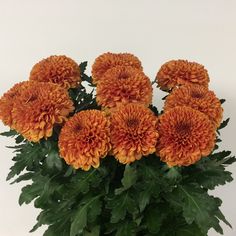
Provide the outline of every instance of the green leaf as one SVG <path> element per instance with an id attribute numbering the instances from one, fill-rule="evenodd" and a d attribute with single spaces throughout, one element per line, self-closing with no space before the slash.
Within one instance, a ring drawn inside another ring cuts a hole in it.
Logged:
<path id="1" fill-rule="evenodd" d="M 110 222 L 112 223 L 116 223 L 124 219 L 127 213 L 128 212 L 132 214 L 134 214 L 137 212 L 137 208 L 135 200 L 129 196 L 128 192 L 124 192 L 123 194 L 117 195 L 111 199 L 108 200 L 107 207 L 109 209 L 111 209 L 111 218 Z"/>
<path id="2" fill-rule="evenodd" d="M 230 119 L 231 118 L 227 118 L 227 119 L 223 121 L 218 129 L 219 130 L 225 128 L 227 126 Z"/>
<path id="3" fill-rule="evenodd" d="M 125 189 L 128 189 L 136 182 L 137 178 L 137 172 L 135 168 L 135 167 L 128 165 L 126 165 L 124 173 L 124 175 L 121 181 Z"/>
<path id="4" fill-rule="evenodd" d="M 68 177 L 72 175 L 76 170 L 74 168 L 70 166 L 68 166 L 66 173 L 65 172 L 64 177 Z"/>
<path id="5" fill-rule="evenodd" d="M 61 158 L 59 156 L 57 151 L 52 149 L 48 154 L 47 158 L 46 159 L 46 163 L 49 169 L 51 169 L 55 168 L 60 171 L 61 171 L 63 167 Z"/>
<path id="6" fill-rule="evenodd" d="M 45 206 L 47 207 L 47 203 L 48 205 L 51 197 L 55 190 L 60 187 L 60 182 L 52 182 L 53 178 L 55 178 L 55 176 L 50 177 L 41 175 L 40 171 L 39 173 L 35 173 L 35 174 L 32 178 L 33 183 L 22 188 L 22 190 L 21 194 L 19 198 L 19 204 L 21 205 L 24 203 L 28 204 L 29 203 L 36 198 L 37 198 L 35 202 L 35 207 L 42 208 Z"/>
<path id="7" fill-rule="evenodd" d="M 171 169 L 170 167 L 165 175 L 166 178 L 170 180 L 175 181 L 179 178 L 181 178 L 181 176 L 180 172 L 179 172 L 177 167 L 171 167 Z"/>
<path id="8" fill-rule="evenodd" d="M 173 209 L 169 209 L 169 211 L 167 210 L 168 214 L 163 221 L 162 220 L 160 231 L 159 230 L 158 234 L 147 234 L 145 235 L 149 235 L 168 236 L 207 236 L 207 235 L 202 233 L 200 229 L 195 223 L 189 224 L 187 224 L 184 218 L 178 213 L 173 213 Z"/>
<path id="9" fill-rule="evenodd" d="M 227 100 L 224 99 L 220 99 L 221 104 L 222 104 Z"/>
<path id="10" fill-rule="evenodd" d="M 29 173 L 26 173 L 22 175 L 17 178 L 12 182 L 11 183 L 11 184 L 18 183 L 22 181 L 24 181 L 32 179 L 32 178 L 34 175 L 35 174 L 31 172 L 27 172 Z"/>
<path id="11" fill-rule="evenodd" d="M 138 199 L 140 212 L 142 212 L 149 203 L 150 201 L 151 195 L 151 191 L 152 187 L 148 186 L 148 189 L 146 189 L 140 192 L 138 196 Z"/>
<path id="12" fill-rule="evenodd" d="M 101 201 L 98 199 L 102 196 L 100 195 L 97 196 L 88 198 L 82 200 L 81 202 L 85 202 L 84 204 L 80 204 L 74 217 L 71 224 L 70 232 L 70 236 L 75 236 L 83 232 L 84 228 L 86 227 L 88 222 L 88 217 L 90 213 L 90 217 L 91 217 L 91 213 L 88 212 L 91 210 L 91 209 L 94 203 L 94 202 Z M 99 211 L 93 211 L 93 218 L 96 218 L 99 213 Z"/>
<path id="13" fill-rule="evenodd" d="M 87 61 L 83 61 L 85 62 L 81 62 L 79 66 L 80 68 L 80 73 L 83 74 L 84 74 L 85 71 L 87 66 Z"/>
<path id="14" fill-rule="evenodd" d="M 7 177 L 7 180 L 9 180 L 15 176 L 15 175 L 19 175 L 22 171 L 26 169 L 29 171 L 37 170 L 41 167 L 41 163 L 40 163 L 45 157 L 45 151 L 40 144 L 32 144 L 28 142 L 27 143 L 14 147 L 17 151 L 17 155 L 13 158 L 14 164 L 10 169 L 10 171 Z"/>
<path id="15" fill-rule="evenodd" d="M 96 99 L 94 95 L 93 94 L 94 90 L 93 89 L 90 93 L 86 93 L 86 91 L 85 89 L 81 84 L 80 87 L 76 93 L 76 95 L 75 97 L 72 93 L 73 96 L 75 108 L 75 110 L 74 112 L 76 113 L 82 110 L 93 109 L 100 109 L 97 103 L 96 104 Z M 86 80 L 88 83 L 91 79 L 88 78 L 90 77 L 86 77 L 87 78 Z M 84 76 L 84 80 L 85 79 L 85 75 L 82 76 Z"/>
<path id="16" fill-rule="evenodd" d="M 116 195 L 117 194 L 121 194 L 124 191 L 130 188 L 136 183 L 137 177 L 137 172 L 135 167 L 128 165 L 126 165 L 125 168 L 124 174 L 122 180 L 121 180 L 123 187 L 120 188 L 115 190 Z"/>
<path id="17" fill-rule="evenodd" d="M 24 137 L 20 135 L 18 135 L 15 140 L 16 142 L 16 144 L 18 144 L 24 141 Z"/>
<path id="18" fill-rule="evenodd" d="M 8 131 L 0 133 L 1 136 L 9 137 L 13 137 L 18 134 L 15 130 L 12 130 Z"/>
<path id="19" fill-rule="evenodd" d="M 123 224 L 120 224 L 116 233 L 115 236 L 133 236 L 135 235 L 134 230 L 135 224 L 131 222 L 126 222 L 128 221 L 124 222 Z"/>
<path id="20" fill-rule="evenodd" d="M 232 175 L 232 173 L 228 171 L 225 171 L 223 167 L 221 166 L 219 166 L 208 170 L 206 170 L 198 174 L 197 173 L 196 180 L 199 184 L 205 188 L 213 190 L 216 186 L 223 185 L 227 183 L 227 182 L 231 182 L 233 180 Z"/>
<path id="21" fill-rule="evenodd" d="M 96 217 L 101 214 L 102 210 L 102 203 L 98 197 L 96 200 L 95 198 L 94 202 L 93 200 L 89 206 L 88 215 L 87 213 L 88 222 L 91 223 L 96 222 L 94 221 L 98 218 Z"/>
<path id="22" fill-rule="evenodd" d="M 75 176 L 72 177 L 71 182 L 69 185 L 69 187 L 71 186 L 77 193 L 81 192 L 81 193 L 85 194 L 89 191 L 92 186 L 98 186 L 102 180 L 100 174 L 97 169 L 92 169 L 88 171 L 79 170 L 77 171 Z"/>
<path id="23" fill-rule="evenodd" d="M 222 142 L 222 140 L 218 138 L 216 139 L 216 143 Z"/>
<path id="24" fill-rule="evenodd" d="M 216 213 L 216 217 L 222 221 L 231 228 L 232 228 L 232 225 L 228 222 L 223 214 L 219 208 Z"/>
<path id="25" fill-rule="evenodd" d="M 231 151 L 220 151 L 222 152 L 215 153 L 210 156 L 210 159 L 216 159 L 218 161 L 223 160 L 223 159 L 231 154 Z"/>
<path id="26" fill-rule="evenodd" d="M 225 170 L 225 166 L 226 166 L 228 161 L 232 163 L 235 159 L 231 157 L 227 157 L 232 153 L 229 151 L 223 151 L 221 152 L 215 153 L 209 156 L 209 158 L 205 158 L 198 162 L 195 166 L 197 168 L 193 169 L 185 168 L 185 171 L 187 171 L 188 175 L 187 176 L 185 172 L 185 178 L 187 182 L 195 182 L 207 189 L 209 189 L 213 190 L 216 186 L 220 185 L 224 185 L 226 182 L 230 182 L 233 180 L 232 175 L 230 172 Z"/>
<path id="27" fill-rule="evenodd" d="M 146 207 L 150 202 L 151 198 L 154 197 L 158 199 L 158 198 L 160 191 L 160 186 L 156 184 L 154 183 L 156 182 L 149 180 L 151 181 L 144 182 L 144 185 L 146 186 L 141 186 L 141 184 L 140 183 L 140 187 L 136 189 L 137 193 L 137 201 L 139 206 L 140 212 L 143 212 Z"/>
<path id="28" fill-rule="evenodd" d="M 76 215 L 74 220 L 72 222 L 70 232 L 70 236 L 75 236 L 79 234 L 80 233 L 82 233 L 83 229 L 86 227 L 87 223 L 87 208 L 85 207 L 81 209 L 80 209 Z"/>
<path id="29" fill-rule="evenodd" d="M 71 87 L 68 91 L 70 97 L 74 102 L 77 98 L 77 93 L 76 89 L 72 88 Z"/>
<path id="30" fill-rule="evenodd" d="M 96 86 L 94 85 L 93 85 L 92 81 L 93 83 L 92 78 L 91 76 L 87 76 L 85 73 L 83 76 L 83 80 L 88 82 L 89 84 L 89 86 L 94 87 Z"/>
<path id="31" fill-rule="evenodd" d="M 217 210 L 218 210 L 218 201 L 209 195 L 201 189 L 193 185 L 188 185 L 190 186 L 179 186 L 176 192 L 172 193 L 179 196 L 179 198 L 182 198 L 183 215 L 185 219 L 188 224 L 192 224 L 194 222 L 198 225 L 201 230 L 203 234 L 206 234 L 211 227 L 212 227 L 218 232 L 222 234 L 223 233 L 222 229 L 219 224 L 219 221 L 215 215 Z"/>
<path id="32" fill-rule="evenodd" d="M 168 94 L 162 98 L 162 100 L 166 100 L 166 98 L 167 98 L 169 94 Z"/>
<path id="33" fill-rule="evenodd" d="M 47 230 L 50 232 L 55 231 L 59 233 L 57 235 L 66 228 L 67 236 L 70 229 L 71 221 L 71 217 L 73 213 L 71 209 L 71 207 L 74 203 L 72 199 L 71 199 L 67 201 L 55 202 L 51 203 L 49 207 L 48 204 L 40 213 L 37 217 L 37 224 L 32 228 L 30 232 L 33 232 L 38 228 L 43 225 L 49 225 L 54 226 L 56 227 L 51 227 Z"/>
<path id="34" fill-rule="evenodd" d="M 221 164 L 228 165 L 232 164 L 236 162 L 236 160 L 235 156 L 233 156 L 225 158 L 223 163 Z"/>
<path id="35" fill-rule="evenodd" d="M 95 225 L 97 226 L 90 227 L 90 229 L 85 230 L 84 235 L 85 236 L 99 236 L 100 234 L 100 226 L 99 225 Z"/>
<path id="36" fill-rule="evenodd" d="M 134 195 L 137 196 L 136 200 L 138 204 L 140 212 L 143 212 L 150 202 L 152 198 L 156 200 L 154 201 L 158 201 L 160 192 L 161 192 L 161 186 L 164 182 L 166 186 L 167 185 L 168 185 L 164 179 L 160 177 L 160 171 L 157 172 L 157 164 L 156 162 L 152 163 L 154 161 L 150 158 L 139 165 L 138 166 L 137 171 L 138 179 L 134 187 L 135 189 Z M 156 158 L 156 156 L 154 160 L 158 159 Z"/>
<path id="37" fill-rule="evenodd" d="M 149 232 L 153 234 L 158 234 L 159 231 L 163 221 L 167 216 L 167 212 L 169 211 L 163 212 L 162 208 L 158 205 L 153 206 L 149 208 L 145 214 L 145 219 L 147 227 Z"/>
<path id="38" fill-rule="evenodd" d="M 86 62 L 82 62 L 80 65 L 80 69 L 81 77 L 82 81 L 84 81 L 88 82 L 89 86 L 94 87 L 96 86 L 94 85 L 93 85 L 92 81 L 92 77 L 85 74 L 85 71 L 87 66 L 87 62 L 85 61 Z"/>
<path id="39" fill-rule="evenodd" d="M 42 185 L 38 185 L 37 183 L 33 183 L 32 185 L 26 185 L 26 186 L 22 188 L 22 191 L 19 198 L 19 204 L 22 205 L 23 203 L 28 204 L 34 199 L 39 196 L 42 190 Z"/>
<path id="40" fill-rule="evenodd" d="M 172 192 L 167 192 L 163 194 L 163 197 L 168 204 L 177 212 L 181 212 L 183 209 L 183 196 L 181 194 L 177 194 L 179 193 L 176 189 L 175 187 L 175 190 Z"/>
<path id="41" fill-rule="evenodd" d="M 215 153 L 210 156 L 209 158 L 212 160 L 216 160 L 218 162 L 217 164 L 229 165 L 235 162 L 236 162 L 236 160 L 234 156 L 229 156 L 231 155 L 231 151 L 224 151 L 216 153 Z"/>
<path id="42" fill-rule="evenodd" d="M 110 224 L 107 225 L 105 235 L 125 236 L 134 236 L 136 235 L 136 231 L 137 225 L 130 219 L 128 218 L 124 221 L 119 221 L 118 223 Z"/>
<path id="43" fill-rule="evenodd" d="M 16 175 L 20 174 L 25 168 L 26 167 L 26 163 L 23 161 L 19 161 L 15 163 L 10 169 L 10 171 L 6 179 L 7 181 L 11 179 Z"/>
<path id="44" fill-rule="evenodd" d="M 195 224 L 188 225 L 186 224 L 183 226 L 179 226 L 176 230 L 176 236 L 206 236 L 206 234 L 204 234 L 200 231 L 199 227 Z"/>
<path id="45" fill-rule="evenodd" d="M 44 236 L 68 236 L 69 234 L 70 226 L 69 222 L 66 221 L 66 222 L 62 220 L 62 221 L 53 224 L 48 227 L 48 228 L 43 235 Z"/>
<path id="46" fill-rule="evenodd" d="M 150 109 L 152 110 L 154 114 L 158 116 L 159 114 L 157 107 L 156 107 L 152 105 L 150 105 L 149 108 Z"/>
<path id="47" fill-rule="evenodd" d="M 55 191 L 59 189 L 61 185 L 60 182 L 56 181 L 53 181 L 53 179 L 57 176 L 55 175 L 48 179 L 45 178 L 45 181 L 43 185 L 42 183 L 43 187 L 41 190 L 40 195 L 35 201 L 35 207 L 39 208 L 46 207 L 47 207 L 50 202 L 52 197 L 55 192 Z M 37 180 L 36 184 L 41 184 Z"/>
<path id="48" fill-rule="evenodd" d="M 39 222 L 37 222 L 29 232 L 31 233 L 36 231 L 38 228 L 42 226 L 43 225 Z"/>

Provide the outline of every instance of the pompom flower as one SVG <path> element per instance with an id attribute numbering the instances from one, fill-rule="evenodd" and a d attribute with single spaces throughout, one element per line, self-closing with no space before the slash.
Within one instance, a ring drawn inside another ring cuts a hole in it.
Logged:
<path id="1" fill-rule="evenodd" d="M 172 60 L 162 65 L 160 69 L 157 74 L 156 79 L 159 87 L 163 90 L 170 90 L 175 87 L 180 85 L 189 84 L 197 84 L 202 85 L 206 87 L 208 87 L 209 80 L 209 76 L 207 71 L 204 67 L 204 66 L 195 62 L 190 62 L 186 60 Z"/>
<path id="2" fill-rule="evenodd" d="M 63 55 L 62 56 L 58 56 L 54 55 L 42 60 L 41 61 L 34 65 L 30 73 L 30 80 L 41 82 L 51 82 L 53 83 L 58 84 L 64 88 L 68 89 L 77 87 L 80 82 L 81 82 L 80 71 L 79 65 L 73 60 L 70 58 Z"/>
<path id="3" fill-rule="evenodd" d="M 96 97 L 97 103 L 103 107 L 111 108 L 117 106 L 117 104 L 121 103 L 138 102 L 143 104 L 147 106 L 152 102 L 152 86 L 150 81 L 148 77 L 141 71 L 137 69 L 130 67 L 120 66 L 116 66 L 116 67 L 109 69 L 104 75 L 101 81 L 97 86 L 97 95 Z"/>
<path id="4" fill-rule="evenodd" d="M 101 81 L 105 72 L 109 69 L 119 65 L 122 66 L 129 66 L 133 67 L 142 71 L 142 66 L 140 61 L 137 57 L 132 54 L 128 53 L 113 53 L 107 52 L 109 53 L 105 53 L 96 58 L 94 63 L 92 66 L 92 71 L 93 83 L 96 84 Z"/>
<path id="5" fill-rule="evenodd" d="M 6 125 L 11 127 L 12 125 L 12 111 L 15 99 L 16 101 L 20 95 L 25 89 L 29 88 L 32 84 L 32 82 L 26 81 L 15 84 L 9 91 L 8 91 L 1 97 L 0 102 L 0 118 L 3 122 Z"/>
<path id="6" fill-rule="evenodd" d="M 110 140 L 110 133 L 109 122 L 104 113 L 98 110 L 86 110 L 78 113 L 68 120 L 65 124 L 61 131 L 59 138 L 59 148 L 61 157 L 65 159 L 66 163 L 73 166 L 75 169 L 81 168 L 84 170 L 89 170 L 93 166 L 94 168 L 98 168 L 100 164 L 100 159 L 105 157 L 109 151 L 111 147 Z"/>
<path id="7" fill-rule="evenodd" d="M 223 108 L 222 108 L 220 100 L 215 96 L 214 92 L 207 89 L 206 87 L 198 85 L 185 85 L 178 88 L 174 89 L 166 99 L 164 109 L 165 111 L 173 108 L 177 106 L 188 106 L 192 108 L 200 111 L 207 115 L 212 122 L 215 128 L 219 127 L 220 124 L 223 116 Z"/>
<path id="8" fill-rule="evenodd" d="M 155 152 L 158 137 L 157 126 L 157 118 L 150 109 L 147 108 L 140 104 L 134 103 L 118 106 L 111 114 L 111 133 L 112 153 L 119 162 L 124 164 L 128 164 L 137 160 L 141 159 L 142 156 L 146 156 L 150 154 Z"/>
<path id="9" fill-rule="evenodd" d="M 213 149 L 215 144 L 215 130 L 211 122 L 206 115 L 200 112 L 189 107 L 181 106 L 183 107 L 176 107 L 165 112 L 161 115 L 159 119 L 158 130 L 160 136 L 159 141 L 157 147 L 158 152 L 157 153 L 162 161 L 166 162 L 170 166 L 188 166 L 196 162 L 201 159 L 201 157 L 209 155 Z"/>
<path id="10" fill-rule="evenodd" d="M 73 103 L 70 99 L 67 90 L 66 90 L 58 85 L 52 83 L 32 82 L 28 88 L 21 91 L 20 95 L 15 100 L 14 105 L 12 111 L 12 128 L 21 134 L 30 141 L 37 142 L 41 139 L 46 138 L 51 136 L 53 131 L 53 127 L 55 124 L 59 124 L 65 121 L 70 112 L 74 111 Z"/>

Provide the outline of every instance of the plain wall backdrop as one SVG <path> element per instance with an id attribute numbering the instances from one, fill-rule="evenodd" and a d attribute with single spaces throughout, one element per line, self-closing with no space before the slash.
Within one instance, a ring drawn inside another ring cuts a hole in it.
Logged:
<path id="1" fill-rule="evenodd" d="M 17 82 L 28 79 L 31 67 L 38 61 L 50 55 L 56 55 L 65 54 L 78 62 L 89 60 L 88 73 L 90 74 L 91 65 L 96 57 L 104 52 L 131 52 L 138 56 L 142 62 L 146 74 L 153 80 L 157 71 L 164 62 L 173 59 L 186 59 L 201 63 L 208 69 L 211 79 L 210 88 L 215 91 L 219 98 L 224 98 L 228 101 L 224 104 L 225 118 L 232 117 L 229 125 L 222 133 L 222 149 L 229 149 L 236 153 L 235 137 L 236 125 L 236 56 L 236 0 L 162 0 L 29 0 L 0 0 L 0 78 L 1 82 L 0 91 L 1 95 Z M 10 139 L 0 137 L 0 236 L 29 236 L 28 232 L 35 223 L 35 219 L 39 211 L 31 205 L 19 207 L 18 198 L 22 184 L 11 185 L 5 181 L 9 169 L 12 164 L 11 160 L 13 153 L 4 146 L 12 144 Z M 233 231 L 223 225 L 226 236 L 236 236 L 236 181 L 218 188 L 213 193 L 222 198 L 223 202 L 222 210 L 234 227 Z M 156 88 L 153 101 L 160 108 L 162 104 L 161 99 L 162 93 Z M 39 230 L 31 235 L 35 236 L 43 236 L 43 230 Z M 1 133 L 9 129 L 1 124 L 0 129 Z M 236 165 L 230 168 L 236 178 Z M 210 231 L 209 236 L 216 236 L 216 232 Z"/>

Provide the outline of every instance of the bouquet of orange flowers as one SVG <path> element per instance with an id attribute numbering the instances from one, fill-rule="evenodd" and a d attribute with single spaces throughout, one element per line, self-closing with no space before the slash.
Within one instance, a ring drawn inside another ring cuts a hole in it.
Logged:
<path id="1" fill-rule="evenodd" d="M 145 74 L 140 61 L 135 55 L 127 53 L 104 53 L 96 59 L 92 67 L 92 77 L 85 74 L 87 62 L 83 62 L 79 65 L 73 60 L 65 56 L 51 56 L 42 60 L 33 66 L 28 80 L 15 85 L 0 98 L 0 118 L 4 124 L 10 127 L 10 131 L 0 134 L 15 138 L 16 145 L 10 148 L 14 149 L 14 163 L 7 178 L 9 180 L 15 177 L 13 183 L 31 180 L 22 190 L 19 200 L 19 204 L 34 202 L 34 207 L 43 209 L 37 218 L 37 224 L 32 228 L 31 233 L 42 225 L 49 225 L 43 236 L 95 236 L 104 235 L 127 236 L 137 235 L 180 236 L 206 236 L 209 229 L 214 228 L 218 233 L 223 234 L 219 221 L 231 226 L 220 210 L 221 200 L 208 194 L 210 190 L 233 180 L 230 172 L 226 171 L 226 167 L 236 161 L 229 151 L 217 151 L 220 141 L 220 130 L 226 126 L 229 119 L 222 121 L 223 113 L 222 103 L 226 100 L 217 98 L 214 92 L 208 89 L 209 79 L 207 70 L 200 64 L 183 60 L 173 60 L 162 65 L 153 83 Z M 153 88 L 155 84 L 166 93 L 163 110 L 158 110 L 152 103 Z"/>

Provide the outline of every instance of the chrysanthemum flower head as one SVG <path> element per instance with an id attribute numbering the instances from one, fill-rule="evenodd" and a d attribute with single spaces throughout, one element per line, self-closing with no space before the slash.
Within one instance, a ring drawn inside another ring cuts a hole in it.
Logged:
<path id="1" fill-rule="evenodd" d="M 36 82 L 29 82 L 30 86 L 26 89 L 23 90 L 14 102 L 12 113 L 12 128 L 21 134 L 30 141 L 37 142 L 41 139 L 49 137 L 52 135 L 53 129 L 54 124 L 59 124 L 65 121 L 70 113 L 74 110 L 73 103 L 70 99 L 67 90 L 63 88 L 58 85 L 52 83 Z"/>
<path id="2" fill-rule="evenodd" d="M 159 119 L 158 130 L 160 136 L 157 147 L 157 155 L 159 155 L 161 160 L 165 162 L 170 166 L 187 166 L 193 164 L 199 160 L 204 156 L 208 156 L 214 148 L 215 142 L 215 130 L 211 122 L 207 116 L 201 112 L 186 106 L 182 106 L 173 108 L 165 112 L 161 115 Z"/>
<path id="3" fill-rule="evenodd" d="M 133 103 L 125 105 L 120 105 L 112 111 L 111 116 L 111 133 L 112 153 L 119 162 L 124 164 L 128 164 L 137 160 L 141 159 L 142 156 L 146 156 L 150 154 L 155 152 L 158 137 L 157 126 L 157 117 L 153 114 L 151 110 L 140 104 L 136 103 Z"/>
<path id="4" fill-rule="evenodd" d="M 61 131 L 59 138 L 59 148 L 61 157 L 65 159 L 66 163 L 73 166 L 75 169 L 81 168 L 84 170 L 89 170 L 91 167 L 98 168 L 100 164 L 100 159 L 106 156 L 109 151 L 111 147 L 110 140 L 110 134 L 109 121 L 104 114 L 104 113 L 98 110 L 86 110 L 78 113 L 72 117 L 66 122 Z"/>
<path id="5" fill-rule="evenodd" d="M 207 71 L 204 67 L 204 66 L 195 62 L 190 62 L 186 60 L 172 60 L 162 65 L 160 69 L 157 74 L 156 79 L 159 87 L 163 90 L 170 90 L 175 87 L 180 85 L 189 84 L 197 84 L 202 85 L 206 87 L 208 87 L 209 80 L 209 76 Z"/>
<path id="6" fill-rule="evenodd" d="M 54 55 L 40 61 L 36 64 L 33 67 L 30 73 L 30 80 L 41 82 L 51 82 L 57 84 L 58 84 L 64 88 L 68 89 L 77 87 L 80 82 L 81 82 L 80 71 L 79 65 L 76 62 L 70 58 L 63 55 L 58 56 Z"/>
<path id="7" fill-rule="evenodd" d="M 20 95 L 25 89 L 29 88 L 32 84 L 32 82 L 26 81 L 15 84 L 9 91 L 8 91 L 1 97 L 0 102 L 0 118 L 3 122 L 6 125 L 11 127 L 12 125 L 12 112 L 14 101 L 17 100 Z"/>
<path id="8" fill-rule="evenodd" d="M 223 108 L 222 108 L 220 100 L 215 96 L 214 92 L 209 90 L 205 87 L 204 86 L 196 85 L 188 84 L 190 85 L 185 85 L 175 89 L 170 93 L 166 99 L 164 109 L 165 111 L 173 108 L 177 106 L 188 106 L 192 108 L 200 111 L 207 115 L 212 122 L 215 128 L 219 127 L 220 124 L 223 116 Z"/>
<path id="9" fill-rule="evenodd" d="M 109 53 L 105 53 L 96 58 L 94 63 L 92 66 L 92 71 L 93 83 L 96 84 L 101 81 L 105 72 L 109 69 L 119 65 L 124 66 L 130 66 L 134 68 L 138 69 L 142 71 L 142 66 L 140 61 L 137 57 L 132 54 L 128 53 L 113 53 L 107 52 Z"/>
<path id="10" fill-rule="evenodd" d="M 102 80 L 98 83 L 97 88 L 97 95 L 96 97 L 97 103 L 103 107 L 111 108 L 117 106 L 117 104 L 122 103 L 138 102 L 143 104 L 147 106 L 152 102 L 152 86 L 150 81 L 148 77 L 141 71 L 135 68 L 128 66 L 117 66 L 108 70 L 103 76 Z"/>

